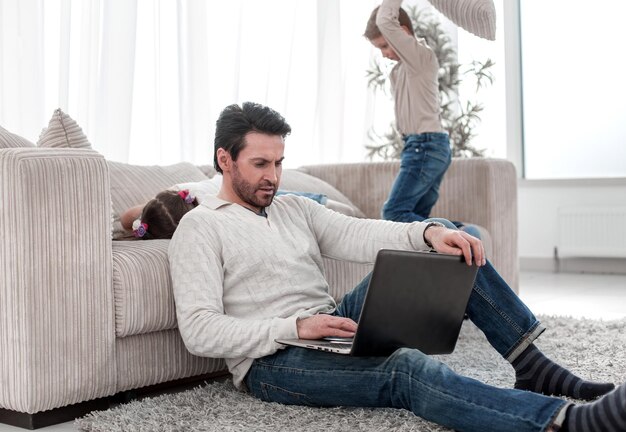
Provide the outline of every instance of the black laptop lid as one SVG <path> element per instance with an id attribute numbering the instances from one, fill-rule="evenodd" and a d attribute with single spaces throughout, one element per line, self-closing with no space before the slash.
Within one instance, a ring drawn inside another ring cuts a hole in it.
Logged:
<path id="1" fill-rule="evenodd" d="M 474 265 L 468 266 L 462 257 L 435 253 L 383 249 L 378 253 L 359 321 L 359 325 L 354 340 L 352 355 L 364 356 L 373 355 L 388 355 L 400 347 L 416 348 L 427 354 L 439 354 L 450 353 L 454 350 L 478 267 Z"/>

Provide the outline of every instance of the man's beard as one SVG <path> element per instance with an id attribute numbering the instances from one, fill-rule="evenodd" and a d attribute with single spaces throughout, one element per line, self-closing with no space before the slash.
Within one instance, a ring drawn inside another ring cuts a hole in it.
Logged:
<path id="1" fill-rule="evenodd" d="M 271 204 L 276 193 L 276 185 L 268 181 L 265 181 L 257 185 L 252 184 L 243 179 L 238 168 L 236 162 L 233 166 L 232 177 L 232 184 L 233 190 L 239 197 L 244 202 L 256 208 L 265 208 Z M 256 193 L 260 188 L 272 186 L 273 190 L 271 194 L 265 194 L 261 197 L 257 196 Z"/>

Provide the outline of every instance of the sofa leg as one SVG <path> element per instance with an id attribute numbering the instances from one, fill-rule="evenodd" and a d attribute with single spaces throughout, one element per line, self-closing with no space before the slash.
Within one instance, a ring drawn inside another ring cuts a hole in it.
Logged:
<path id="1" fill-rule="evenodd" d="M 222 379 L 227 379 L 230 375 L 226 370 L 175 380 L 121 392 L 114 395 L 36 413 L 31 414 L 0 408 L 0 423 L 32 430 L 60 423 L 67 422 L 86 415 L 92 411 L 108 409 L 112 406 L 127 403 L 145 396 L 152 396 L 173 391 L 181 391 L 195 387 L 206 381 L 212 381 Z"/>
<path id="2" fill-rule="evenodd" d="M 111 404 L 123 404 L 147 397 L 154 397 L 166 393 L 178 392 L 188 390 L 200 386 L 206 382 L 210 382 L 228 379 L 232 377 L 228 371 L 224 370 L 215 372 L 184 378 L 174 380 L 125 391 L 120 392 L 110 397 Z"/>
<path id="3" fill-rule="evenodd" d="M 110 402 L 108 397 L 83 402 L 32 414 L 26 413 L 0 408 L 0 423 L 6 424 L 32 430 L 48 426 L 73 420 L 76 418 L 81 417 L 94 410 L 107 410 L 110 406 Z"/>

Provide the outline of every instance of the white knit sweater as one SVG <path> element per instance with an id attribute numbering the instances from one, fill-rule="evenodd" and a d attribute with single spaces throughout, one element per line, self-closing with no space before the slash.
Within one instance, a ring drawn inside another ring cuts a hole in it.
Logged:
<path id="1" fill-rule="evenodd" d="M 254 359 L 272 354 L 282 347 L 274 339 L 297 337 L 296 318 L 319 313 L 331 313 L 336 306 L 324 277 L 322 256 L 367 263 L 373 261 L 378 250 L 382 248 L 419 250 L 427 249 L 423 239 L 424 223 L 417 222 L 409 224 L 352 218 L 335 212 L 309 199 L 291 195 L 276 197 L 267 210 L 267 218 L 255 214 L 242 206 L 211 197 L 183 218 L 170 244 L 169 257 L 179 330 L 188 350 L 195 355 L 225 359 L 237 387 L 241 387 L 242 382 Z"/>

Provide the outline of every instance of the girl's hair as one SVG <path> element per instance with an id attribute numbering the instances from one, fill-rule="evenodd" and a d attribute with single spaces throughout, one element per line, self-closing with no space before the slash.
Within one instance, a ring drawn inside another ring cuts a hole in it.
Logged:
<path id="1" fill-rule="evenodd" d="M 140 239 L 170 239 L 183 216 L 198 205 L 197 201 L 194 199 L 189 204 L 179 191 L 167 190 L 159 193 L 144 206 L 140 219 L 141 223 L 147 225 L 146 232 Z"/>
<path id="2" fill-rule="evenodd" d="M 379 7 L 376 7 L 372 12 L 366 26 L 366 31 L 365 29 L 364 36 L 370 41 L 382 35 L 376 23 L 376 20 Z M 405 26 L 410 30 L 413 35 L 414 32 L 413 25 L 411 20 L 407 12 L 403 8 L 399 8 L 399 14 L 398 19 L 401 26 Z"/>

